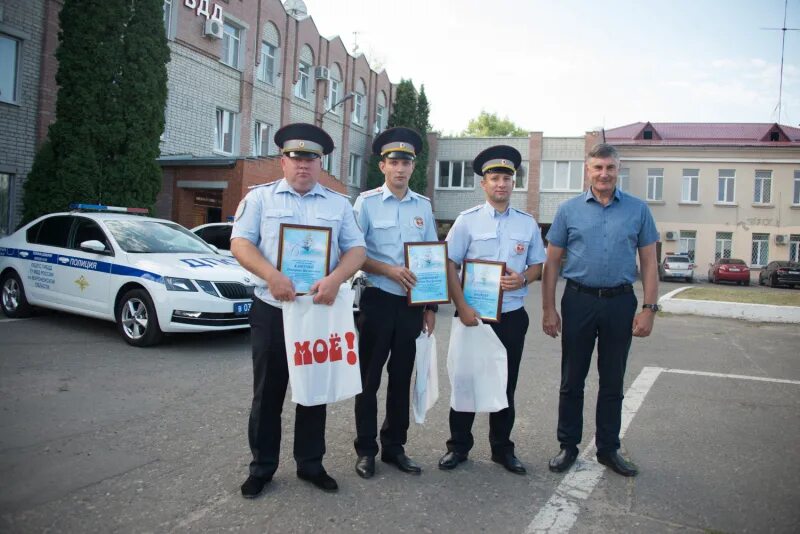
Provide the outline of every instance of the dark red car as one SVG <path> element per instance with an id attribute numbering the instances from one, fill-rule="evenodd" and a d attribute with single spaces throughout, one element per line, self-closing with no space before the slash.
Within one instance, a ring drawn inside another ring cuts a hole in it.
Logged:
<path id="1" fill-rule="evenodd" d="M 742 259 L 720 258 L 711 265 L 708 272 L 708 278 L 711 283 L 719 283 L 723 281 L 736 282 L 737 284 L 750 285 L 750 270 L 747 264 Z"/>

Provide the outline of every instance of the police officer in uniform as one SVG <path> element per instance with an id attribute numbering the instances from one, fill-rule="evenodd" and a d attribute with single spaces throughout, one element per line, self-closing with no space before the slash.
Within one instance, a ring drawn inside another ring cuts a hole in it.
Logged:
<path id="1" fill-rule="evenodd" d="M 381 460 L 395 466 L 404 472 L 417 474 L 421 472 L 421 467 L 404 453 L 409 423 L 410 382 L 416 353 L 415 341 L 424 327 L 428 334 L 432 333 L 435 325 L 435 307 L 408 306 L 407 293 L 416 283 L 415 275 L 405 267 L 404 242 L 437 241 L 435 224 L 429 199 L 410 190 L 408 183 L 414 168 L 415 155 L 422 149 L 422 139 L 415 130 L 399 127 L 386 130 L 376 138 L 373 144 L 373 152 L 381 157 L 379 166 L 386 179 L 384 185 L 360 195 L 354 206 L 358 222 L 365 236 L 368 255 L 362 269 L 367 273 L 368 285 L 361 297 L 358 323 L 360 360 L 363 390 L 355 399 L 357 437 L 354 444 L 358 456 L 355 469 L 362 478 L 371 478 L 375 471 L 375 457 L 378 453 L 377 436 L 377 395 L 384 365 L 388 362 L 388 384 L 386 404 L 386 417 L 380 430 Z"/>
<path id="2" fill-rule="evenodd" d="M 291 280 L 276 269 L 278 253 L 280 223 L 289 223 L 330 227 L 332 231 L 330 258 L 331 273 L 314 284 L 311 289 L 316 304 L 332 305 L 341 284 L 358 270 L 365 258 L 364 241 L 347 197 L 320 185 L 321 157 L 334 149 L 333 141 L 323 130 L 313 125 L 299 123 L 285 126 L 276 132 L 273 140 L 282 151 L 281 162 L 284 178 L 252 189 L 238 206 L 231 238 L 231 251 L 243 267 L 259 278 L 250 315 L 254 381 L 254 393 L 250 415 L 248 436 L 253 458 L 249 468 L 249 476 L 241 487 L 242 496 L 249 498 L 257 496 L 271 479 L 278 466 L 281 431 L 281 413 L 288 382 L 288 373 L 281 305 L 296 298 Z M 325 446 L 326 405 L 308 407 L 297 404 L 295 419 L 294 456 L 297 466 L 297 476 L 326 491 L 337 491 L 337 482 L 327 474 L 322 464 Z"/>
<path id="3" fill-rule="evenodd" d="M 489 414 L 489 438 L 493 460 L 515 474 L 526 474 L 526 469 L 514 454 L 514 444 L 510 439 L 515 417 L 514 396 L 522 355 L 524 339 L 529 323 L 528 315 L 523 306 L 528 284 L 539 278 L 545 255 L 539 226 L 531 215 L 510 206 L 510 200 L 514 185 L 514 175 L 521 162 L 521 154 L 511 146 L 499 145 L 484 150 L 473 161 L 473 171 L 482 176 L 481 183 L 487 202 L 461 213 L 454 223 L 446 239 L 448 244 L 448 278 L 451 297 L 456 307 L 457 315 L 465 326 L 476 326 L 479 320 L 479 314 L 466 303 L 459 281 L 457 270 L 465 259 L 505 261 L 506 273 L 501 279 L 503 294 L 500 323 L 489 323 L 507 350 L 508 377 L 507 390 L 508 408 Z M 474 441 L 471 430 L 475 415 L 471 412 L 459 412 L 451 409 L 449 419 L 451 437 L 447 442 L 448 452 L 439 460 L 439 469 L 452 470 L 466 460 Z"/>

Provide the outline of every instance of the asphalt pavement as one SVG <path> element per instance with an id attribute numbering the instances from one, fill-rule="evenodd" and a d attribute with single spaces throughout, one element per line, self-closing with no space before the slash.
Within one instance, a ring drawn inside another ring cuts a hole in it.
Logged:
<path id="1" fill-rule="evenodd" d="M 175 532 L 198 531 L 295 532 L 530 532 L 544 524 L 573 532 L 797 532 L 800 515 L 800 325 L 753 324 L 742 321 L 661 314 L 650 338 L 633 340 L 625 386 L 636 385 L 626 398 L 640 403 L 626 414 L 629 425 L 623 440 L 624 451 L 640 466 L 639 477 L 624 479 L 584 458 L 570 475 L 549 473 L 546 461 L 557 452 L 556 427 L 561 344 L 541 333 L 540 286 L 536 283 L 527 302 L 531 318 L 517 392 L 516 453 L 529 469 L 526 477 L 512 474 L 490 461 L 487 415 L 478 415 L 474 429 L 476 443 L 468 461 L 451 473 L 438 470 L 437 461 L 445 451 L 449 390 L 445 364 L 452 308 L 444 305 L 438 315 L 437 334 L 441 396 L 424 425 L 412 423 L 406 452 L 425 468 L 421 476 L 408 475 L 378 461 L 376 477 L 363 481 L 355 473 L 353 401 L 328 406 L 326 469 L 341 485 L 338 494 L 325 494 L 296 478 L 292 455 L 293 405 L 286 401 L 281 464 L 275 478 L 261 497 L 247 501 L 238 494 L 250 459 L 246 436 L 252 382 L 248 332 L 169 336 L 163 345 L 143 350 L 127 346 L 111 323 L 59 313 L 44 313 L 22 321 L 0 320 L 0 532 Z M 597 377 L 594 368 L 587 380 L 583 452 L 592 443 Z M 681 284 L 661 283 L 662 295 Z"/>

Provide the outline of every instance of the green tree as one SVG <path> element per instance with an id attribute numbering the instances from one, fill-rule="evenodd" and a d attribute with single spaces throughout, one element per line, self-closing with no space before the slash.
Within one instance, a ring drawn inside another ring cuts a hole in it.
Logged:
<path id="1" fill-rule="evenodd" d="M 419 132 L 422 137 L 423 143 L 423 148 L 416 158 L 414 171 L 409 181 L 409 187 L 414 191 L 424 195 L 427 191 L 427 173 L 429 150 L 429 146 L 427 134 L 430 130 L 429 117 L 429 105 L 423 84 L 420 88 L 420 92 L 417 98 L 415 129 Z"/>
<path id="2" fill-rule="evenodd" d="M 466 129 L 462 132 L 461 136 L 468 137 L 490 137 L 499 136 L 504 137 L 509 136 L 528 136 L 528 131 L 518 126 L 506 117 L 501 119 L 494 113 L 489 113 L 482 110 L 478 117 L 470 120 Z"/>
<path id="3" fill-rule="evenodd" d="M 79 201 L 152 207 L 160 188 L 161 172 L 155 160 L 159 153 L 159 138 L 164 126 L 163 112 L 166 102 L 166 63 L 169 57 L 163 23 L 162 0 L 65 0 L 60 15 L 57 84 L 56 120 L 49 129 L 47 141 L 40 147 L 25 185 L 23 220 L 28 221 L 42 214 L 65 209 L 70 202 Z"/>

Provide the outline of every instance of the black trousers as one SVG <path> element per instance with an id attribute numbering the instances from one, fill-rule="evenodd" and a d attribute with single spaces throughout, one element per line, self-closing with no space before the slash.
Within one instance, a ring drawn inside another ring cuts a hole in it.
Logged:
<path id="1" fill-rule="evenodd" d="M 395 456 L 404 452 L 409 423 L 410 386 L 416 351 L 415 341 L 423 327 L 423 307 L 408 307 L 406 296 L 394 295 L 373 287 L 364 289 L 360 303 L 360 313 L 358 319 L 360 366 L 362 381 L 362 393 L 356 396 L 355 409 L 357 437 L 353 444 L 358 455 L 376 456 L 378 451 L 377 439 L 377 392 L 380 386 L 383 368 L 388 359 L 388 382 L 386 404 L 386 415 L 380 431 L 380 439 L 383 456 Z"/>
<path id="2" fill-rule="evenodd" d="M 508 375 L 507 390 L 508 408 L 489 414 L 489 440 L 492 453 L 500 455 L 514 452 L 514 444 L 510 439 L 515 419 L 514 396 L 521 362 L 524 340 L 529 324 L 529 316 L 523 307 L 519 309 L 502 314 L 500 323 L 488 323 L 505 347 L 507 352 Z M 466 455 L 474 445 L 474 438 L 471 430 L 475 416 L 475 412 L 461 412 L 450 409 L 449 422 L 451 437 L 447 442 L 447 450 Z"/>
<path id="3" fill-rule="evenodd" d="M 569 286 L 564 291 L 561 302 L 562 322 L 562 348 L 561 379 L 557 436 L 562 448 L 573 448 L 582 441 L 584 387 L 596 341 L 597 341 L 599 386 L 596 410 L 596 443 L 598 452 L 613 452 L 620 447 L 619 435 L 625 370 L 632 337 L 632 324 L 638 303 L 633 291 L 606 298 L 581 292 Z"/>
<path id="4" fill-rule="evenodd" d="M 250 465 L 250 474 L 259 477 L 271 477 L 278 468 L 281 436 L 281 414 L 289 378 L 284 336 L 282 310 L 267 304 L 255 297 L 250 313 L 254 383 L 253 399 L 249 421 L 248 436 L 253 459 Z M 322 458 L 325 452 L 326 405 L 308 407 L 297 404 L 295 416 L 294 455 L 298 471 L 313 475 L 323 471 Z"/>

